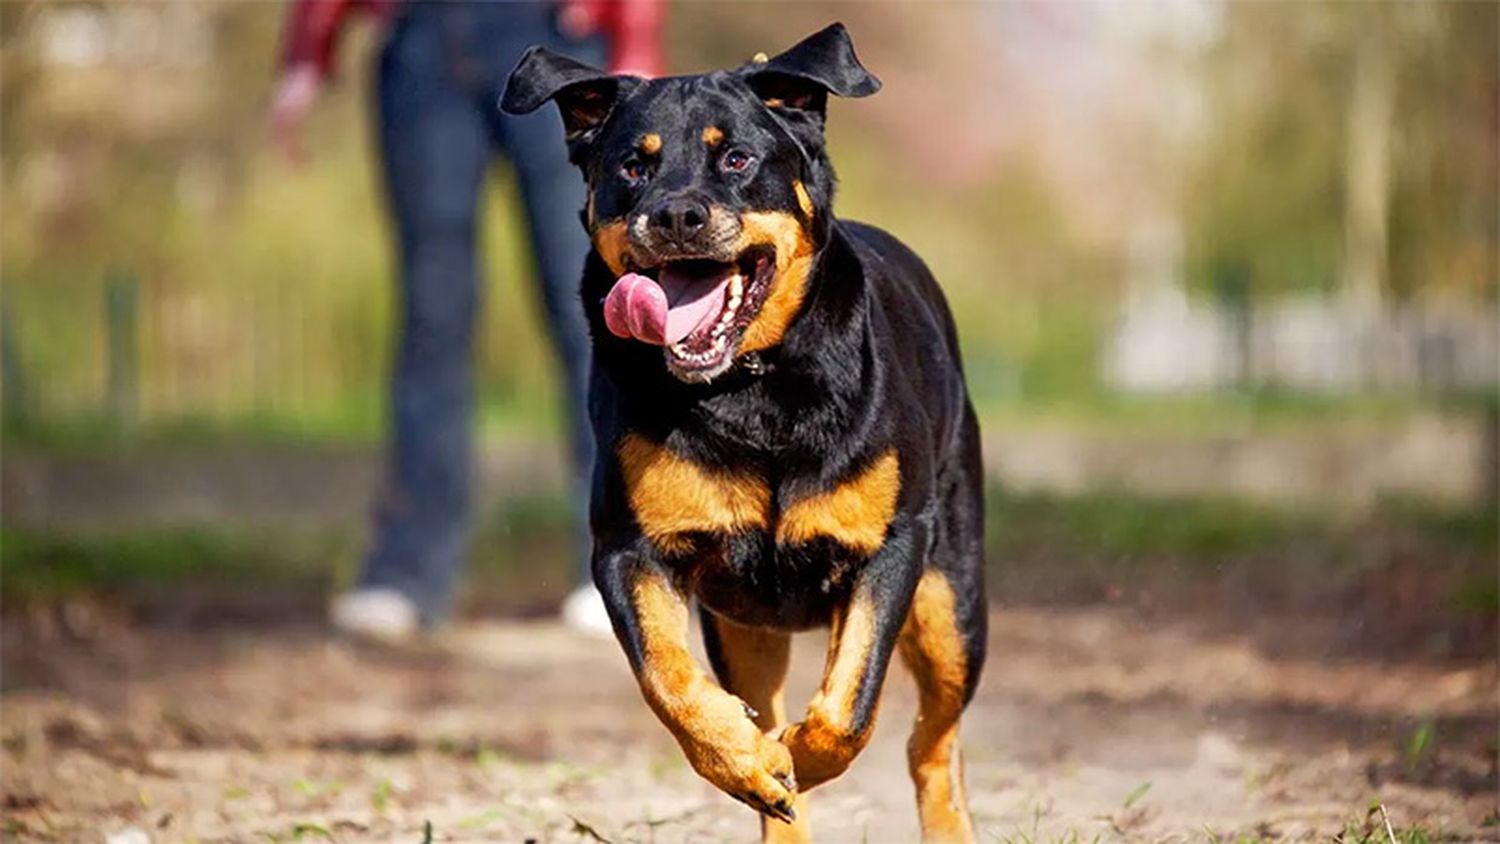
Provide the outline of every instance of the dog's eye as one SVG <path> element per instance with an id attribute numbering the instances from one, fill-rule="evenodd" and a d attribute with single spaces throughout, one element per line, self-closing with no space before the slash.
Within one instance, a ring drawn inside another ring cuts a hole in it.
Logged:
<path id="1" fill-rule="evenodd" d="M 728 172 L 740 172 L 745 170 L 750 164 L 752 159 L 750 155 L 740 150 L 733 149 L 726 152 L 721 160 L 721 167 Z"/>
<path id="2" fill-rule="evenodd" d="M 623 178 L 632 183 L 638 182 L 645 178 L 648 172 L 646 164 L 641 160 L 637 158 L 632 158 L 625 161 L 620 168 L 620 173 Z"/>

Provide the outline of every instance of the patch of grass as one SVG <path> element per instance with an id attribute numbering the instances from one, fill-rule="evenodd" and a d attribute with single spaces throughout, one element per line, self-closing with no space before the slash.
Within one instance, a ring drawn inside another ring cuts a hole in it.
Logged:
<path id="1" fill-rule="evenodd" d="M 1389 835 L 1383 827 L 1372 827 L 1366 824 L 1358 824 L 1350 823 L 1342 832 L 1333 839 L 1336 844 L 1393 844 L 1429 844 L 1436 840 L 1431 832 L 1419 825 L 1401 828 L 1393 827 Z"/>
<path id="2" fill-rule="evenodd" d="M 314 840 L 336 841 L 337 840 L 331 831 L 322 825 L 310 822 L 300 822 L 295 824 L 288 830 L 284 832 L 260 832 L 261 837 L 274 844 L 282 842 L 298 842 Z"/>
<path id="3" fill-rule="evenodd" d="M 304 586 L 325 583 L 335 577 L 337 560 L 348 557 L 344 539 L 336 534 L 277 534 L 273 542 L 263 533 L 207 527 L 90 535 L 75 535 L 8 529 L 0 531 L 0 589 L 7 603 L 50 603 L 92 592 L 126 598 L 203 583 Z"/>
<path id="4" fill-rule="evenodd" d="M 1445 651 L 1453 655 L 1488 655 L 1494 652 L 1494 629 L 1500 621 L 1500 586 L 1494 573 L 1496 516 L 1492 513 L 1469 513 L 1401 502 L 1382 503 L 1366 514 L 1279 507 L 1239 499 L 1207 497 L 1148 497 L 1113 491 L 1067 495 L 992 491 L 987 501 L 988 584 L 992 594 L 1012 604 L 1077 605 L 1111 601 L 1146 610 L 1196 607 L 1212 610 L 1225 625 L 1244 625 L 1252 614 L 1273 614 L 1326 624 L 1324 633 L 1336 634 L 1337 619 L 1379 622 L 1357 638 L 1338 638 L 1347 647 L 1385 654 Z M 1277 646 L 1310 647 L 1320 640 L 1329 648 L 1333 639 L 1319 639 L 1310 625 Z M 1389 624 L 1392 604 L 1401 606 L 1400 624 Z M 1420 580 L 1422 588 L 1414 592 L 1401 584 Z"/>
<path id="5" fill-rule="evenodd" d="M 335 840 L 331 831 L 318 824 L 307 822 L 295 824 L 291 832 L 292 840 L 300 841 L 312 838 L 331 841 Z"/>
<path id="6" fill-rule="evenodd" d="M 1435 834 L 1419 824 L 1403 827 L 1394 824 L 1385 805 L 1378 800 L 1372 801 L 1362 821 L 1350 821 L 1340 833 L 1333 838 L 1334 844 L 1427 844 L 1443 837 L 1439 834 Z"/>
<path id="7" fill-rule="evenodd" d="M 239 606 L 283 604 L 281 615 L 320 611 L 330 591 L 349 581 L 367 539 L 363 530 L 345 528 L 267 530 L 261 527 L 205 525 L 87 533 L 0 528 L 0 593 L 6 606 L 56 606 L 70 600 L 94 596 L 128 609 L 176 611 L 172 605 L 189 596 L 201 603 L 230 601 Z M 557 497 L 539 496 L 514 499 L 478 523 L 460 601 L 468 610 L 527 612 L 543 605 L 552 606 L 573 587 L 581 566 L 568 503 Z"/>
<path id="8" fill-rule="evenodd" d="M 371 806 L 376 814 L 383 814 L 388 808 L 391 795 L 395 786 L 389 778 L 382 778 L 373 787 L 371 795 Z"/>
<path id="9" fill-rule="evenodd" d="M 1500 548 L 1500 508 L 1480 506 L 1470 509 L 1458 509 L 1415 498 L 1392 496 L 1381 500 L 1379 510 L 1382 517 L 1410 527 L 1425 539 L 1452 547 L 1481 549 L 1492 554 Z"/>
<path id="10" fill-rule="evenodd" d="M 109 455 L 126 449 L 133 453 L 158 451 L 172 453 L 229 449 L 250 446 L 294 446 L 356 448 L 378 447 L 387 433 L 384 387 L 336 395 L 315 409 L 226 413 L 189 413 L 128 425 L 102 412 L 80 412 L 36 422 L 14 417 L 5 421 L 0 437 L 3 446 L 62 455 L 83 456 Z M 478 391 L 476 428 L 480 437 L 523 436 L 530 439 L 553 437 L 561 426 L 560 413 L 553 398 Z"/>
<path id="11" fill-rule="evenodd" d="M 1101 388 L 1052 392 L 1039 395 L 1002 395 L 993 390 L 986 394 L 976 393 L 976 406 L 986 430 L 1060 428 L 1120 436 L 1181 436 L 1194 437 L 1318 430 L 1332 426 L 1400 422 L 1418 413 L 1448 409 L 1457 412 L 1470 412 L 1469 406 L 1440 403 L 1414 393 L 1405 392 L 1326 395 L 1267 389 L 1227 390 L 1177 395 L 1127 394 Z"/>
<path id="12" fill-rule="evenodd" d="M 1275 509 L 1237 499 L 1205 497 L 1147 497 L 1118 492 L 1101 492 L 1072 496 L 1037 493 L 1011 494 L 996 492 L 990 495 L 989 527 L 992 547 L 1008 550 L 1044 546 L 1061 550 L 1086 549 L 1125 559 L 1167 555 L 1211 562 L 1229 555 L 1249 553 L 1288 541 L 1319 526 L 1316 515 Z"/>
<path id="13" fill-rule="evenodd" d="M 326 783 L 304 779 L 298 779 L 293 784 L 294 788 L 301 794 L 306 797 L 314 800 L 325 797 L 335 796 L 343 790 L 344 784 L 337 781 Z"/>
<path id="14" fill-rule="evenodd" d="M 1039 837 L 1034 829 L 1030 831 L 1018 830 L 1011 833 L 992 831 L 988 833 L 989 839 L 1000 844 L 1100 844 L 1107 839 L 1102 832 L 1095 832 L 1087 836 L 1075 829 L 1050 837 Z"/>
<path id="15" fill-rule="evenodd" d="M 500 766 L 504 761 L 502 754 L 492 748 L 486 747 L 480 747 L 475 756 L 475 762 L 476 766 L 483 770 L 487 771 Z"/>
<path id="16" fill-rule="evenodd" d="M 1430 719 L 1420 724 L 1406 740 L 1404 756 L 1408 769 L 1415 768 L 1428 758 L 1434 746 L 1436 731 L 1436 724 Z"/>
<path id="17" fill-rule="evenodd" d="M 468 831 L 477 831 L 506 818 L 506 812 L 498 808 L 491 808 L 471 817 L 466 818 L 459 822 L 459 828 Z"/>
<path id="18" fill-rule="evenodd" d="M 1355 519 L 1310 507 L 1295 509 L 1224 496 L 1145 496 L 1122 491 L 1101 491 L 1072 495 L 1045 493 L 1012 493 L 993 488 L 988 497 L 989 547 L 1002 555 L 1037 548 L 1102 554 L 1125 562 L 1157 559 L 1213 565 L 1227 558 L 1308 546 L 1339 551 L 1368 540 L 1377 531 L 1403 535 L 1440 550 L 1489 556 L 1500 546 L 1500 515 L 1488 508 L 1461 509 L 1402 499 L 1383 500 L 1372 513 Z M 1483 604 L 1496 585 L 1493 577 L 1472 584 L 1475 593 L 1464 600 Z M 1331 559 L 1352 556 L 1330 552 Z"/>
<path id="19" fill-rule="evenodd" d="M 1359 822 L 1351 821 L 1339 832 L 1328 839 L 1335 844 L 1431 844 L 1435 841 L 1444 840 L 1443 836 L 1434 833 L 1419 824 L 1405 827 L 1387 824 L 1389 816 L 1378 802 L 1369 811 L 1365 819 Z M 1202 831 L 1206 844 L 1272 844 L 1286 839 L 1273 831 L 1263 830 L 1253 832 L 1221 833 L 1205 826 Z"/>
<path id="20" fill-rule="evenodd" d="M 1457 612 L 1465 615 L 1487 617 L 1495 615 L 1500 604 L 1500 578 L 1495 577 L 1493 573 L 1484 573 L 1475 575 L 1467 579 L 1454 590 L 1452 597 L 1452 608 Z"/>

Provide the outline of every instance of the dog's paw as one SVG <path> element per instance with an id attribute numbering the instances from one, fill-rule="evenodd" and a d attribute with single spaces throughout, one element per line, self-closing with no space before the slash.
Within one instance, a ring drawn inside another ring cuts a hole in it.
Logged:
<path id="1" fill-rule="evenodd" d="M 738 699 L 730 697 L 733 710 L 719 713 L 717 723 L 683 743 L 683 749 L 692 768 L 724 792 L 766 815 L 789 823 L 796 819 L 794 803 L 797 791 L 792 755 L 783 744 L 764 735 L 746 715 Z M 729 708 L 715 705 L 716 710 Z"/>
<path id="2" fill-rule="evenodd" d="M 787 727 L 779 736 L 779 740 L 789 751 L 794 761 L 795 774 L 804 792 L 839 776 L 845 772 L 864 746 L 864 738 L 830 725 L 827 721 L 811 714 L 806 720 Z"/>

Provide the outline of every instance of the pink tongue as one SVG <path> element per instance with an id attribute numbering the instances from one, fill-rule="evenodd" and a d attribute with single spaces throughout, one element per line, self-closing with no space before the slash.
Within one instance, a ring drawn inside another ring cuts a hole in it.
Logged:
<path id="1" fill-rule="evenodd" d="M 664 341 L 668 305 L 665 292 L 651 279 L 635 273 L 627 273 L 618 280 L 606 297 L 604 303 L 604 314 L 606 325 L 613 334 L 626 339 L 636 338 L 660 346 Z"/>
<path id="2" fill-rule="evenodd" d="M 627 273 L 619 278 L 603 302 L 606 326 L 615 335 L 656 345 L 674 344 L 707 325 L 721 312 L 729 279 L 734 271 L 730 268 L 704 276 L 695 276 L 664 268 L 661 273 L 661 283 L 635 273 Z"/>
<path id="3" fill-rule="evenodd" d="M 722 311 L 727 286 L 734 270 L 729 268 L 704 276 L 690 276 L 665 267 L 660 274 L 661 285 L 671 303 L 667 314 L 666 325 L 667 344 L 675 343 L 693 333 L 709 326 Z"/>

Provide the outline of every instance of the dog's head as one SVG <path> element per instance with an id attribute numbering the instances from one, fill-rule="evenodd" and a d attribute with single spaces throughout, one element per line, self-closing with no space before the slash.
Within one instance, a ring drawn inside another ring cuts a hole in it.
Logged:
<path id="1" fill-rule="evenodd" d="M 611 75 L 545 49 L 532 47 L 512 72 L 500 106 L 509 113 L 529 113 L 552 99 L 562 113 L 571 160 L 583 171 L 589 189 L 583 217 L 595 249 L 616 280 L 599 306 L 607 328 L 618 336 L 663 346 L 668 370 L 682 381 L 705 382 L 729 370 L 737 356 L 776 345 L 800 308 L 814 257 L 828 231 L 833 185 L 823 132 L 828 94 L 857 98 L 877 92 L 881 83 L 859 64 L 845 27 L 835 23 L 773 58 L 761 56 L 734 70 L 650 80 Z"/>

